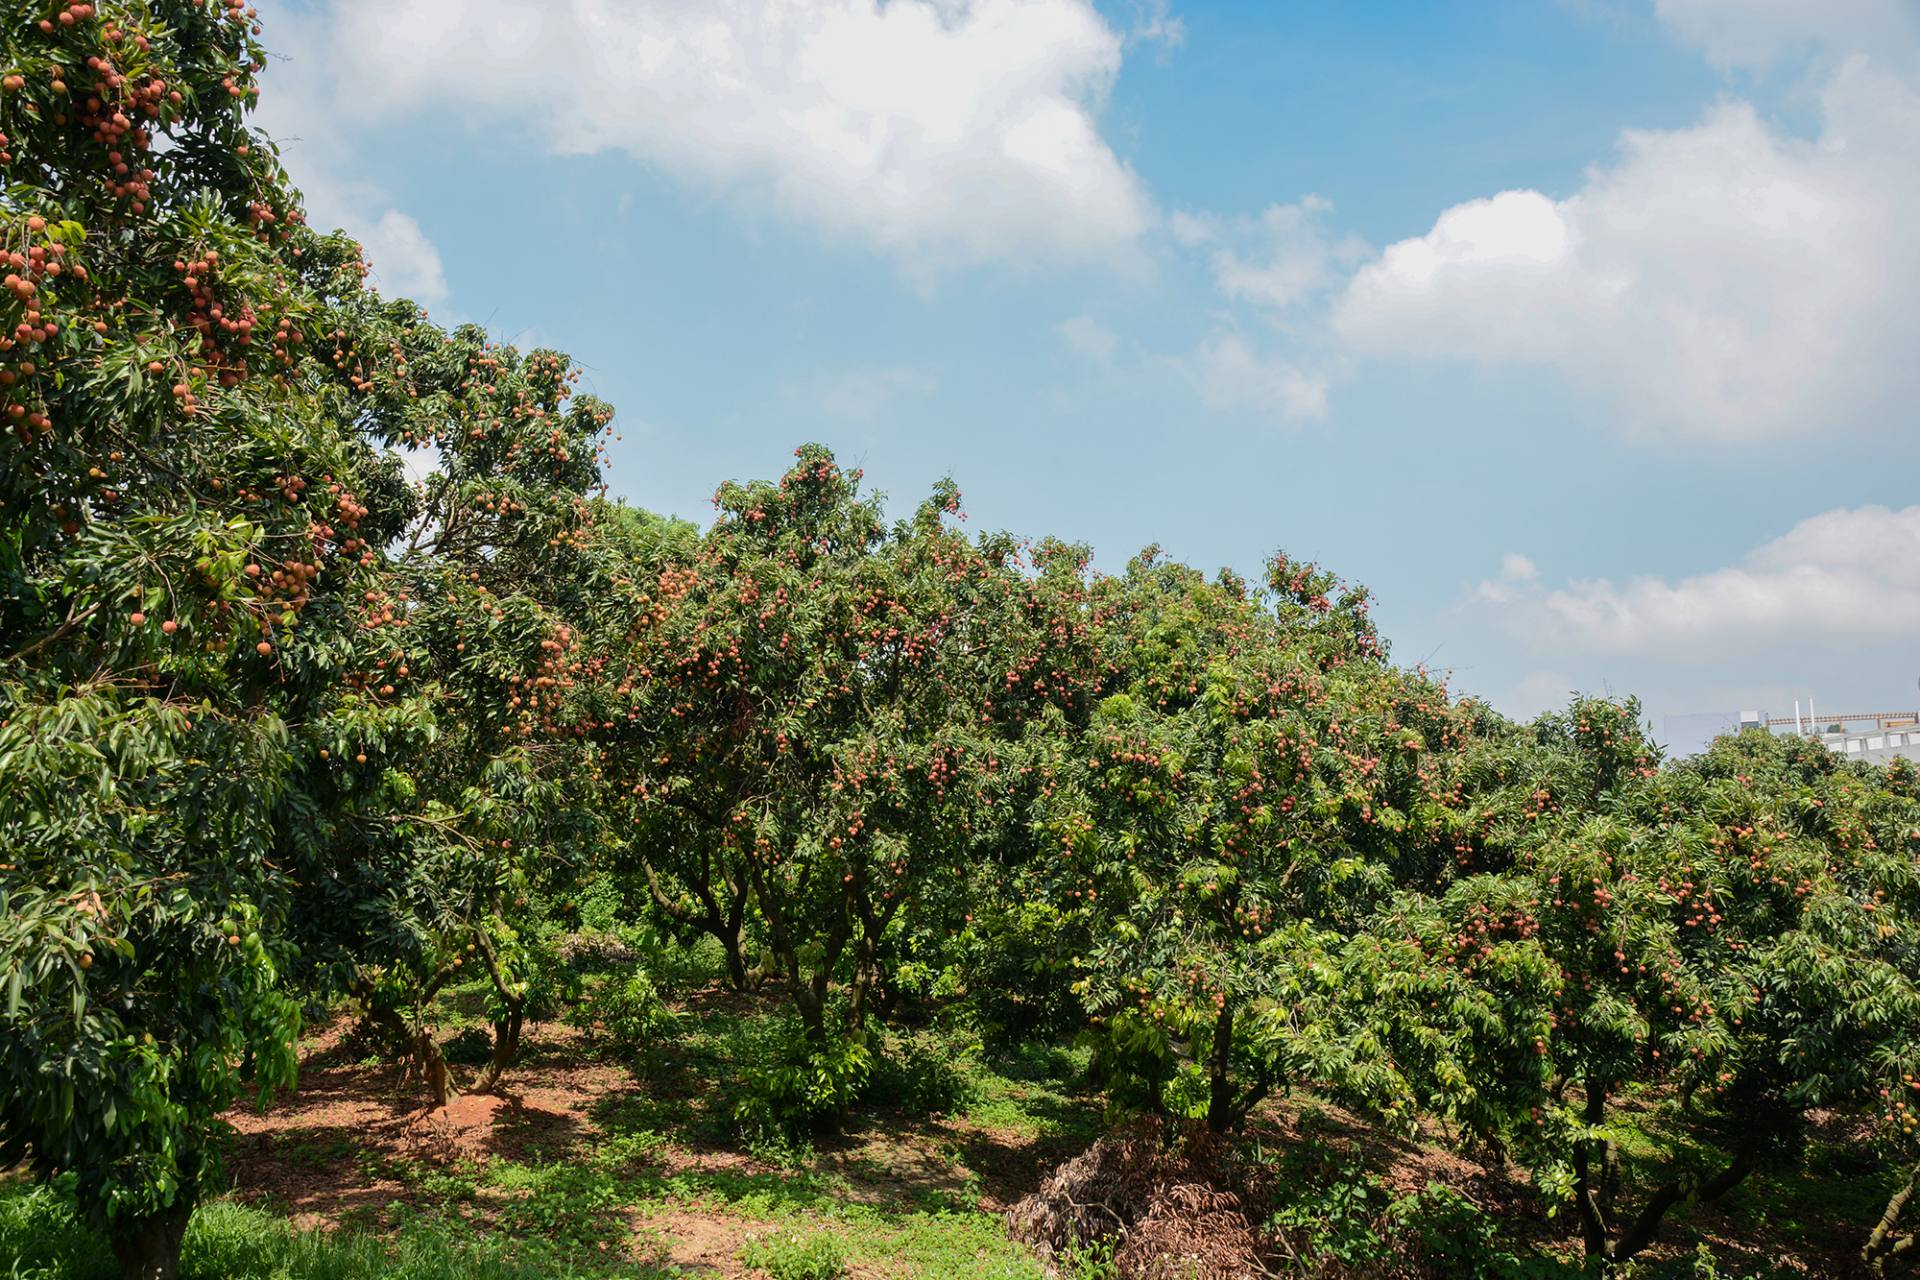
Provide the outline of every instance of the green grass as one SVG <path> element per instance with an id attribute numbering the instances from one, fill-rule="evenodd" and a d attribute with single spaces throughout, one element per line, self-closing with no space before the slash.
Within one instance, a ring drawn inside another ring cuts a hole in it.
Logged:
<path id="1" fill-rule="evenodd" d="M 670 1134 L 676 1140 L 694 1147 L 726 1147 L 735 1142 L 734 1106 L 741 1096 L 742 1064 L 764 1058 L 777 1038 L 782 1012 L 774 1007 L 744 1012 L 710 1010 L 681 1018 L 677 1032 L 627 1063 L 641 1079 L 642 1088 L 606 1096 L 596 1104 L 592 1119 L 605 1132 L 655 1131 Z"/>
<path id="2" fill-rule="evenodd" d="M 197 1210 L 184 1240 L 181 1280 L 667 1280 L 675 1271 L 621 1261 L 583 1262 L 534 1239 L 509 1243 L 495 1242 L 421 1221 L 382 1237 L 350 1232 L 300 1232 L 268 1212 L 218 1199 Z M 77 1220 L 67 1202 L 53 1188 L 0 1185 L 0 1257 L 12 1265 L 6 1280 L 117 1280 L 118 1274 L 104 1240 Z"/>
<path id="3" fill-rule="evenodd" d="M 1027 1141 L 1043 1138 L 1076 1138 L 1091 1142 L 1100 1132 L 1102 1111 L 1083 1084 L 1091 1054 L 1087 1049 L 1035 1043 L 1007 1051 L 990 1052 L 977 1037 L 957 1032 L 928 1030 L 910 1033 L 891 1032 L 884 1039 L 884 1052 L 900 1082 L 887 1100 L 897 1102 L 909 1110 L 953 1115 L 973 1125 Z"/>
<path id="4" fill-rule="evenodd" d="M 846 1272 L 845 1245 L 834 1235 L 814 1232 L 773 1231 L 750 1236 L 738 1252 L 739 1259 L 747 1265 L 765 1272 L 774 1280 L 839 1280 Z"/>
<path id="5" fill-rule="evenodd" d="M 1044 1166 L 1096 1136 L 1102 1122 L 1084 1051 L 1039 1044 L 995 1052 L 960 1031 L 887 1032 L 873 1088 L 842 1136 L 826 1135 L 772 1166 L 700 1154 L 739 1146 L 729 1121 L 739 1065 L 765 1046 L 781 1015 L 776 1008 L 729 1001 L 682 1018 L 676 1034 L 644 1058 L 607 1056 L 634 1071 L 633 1083 L 598 1100 L 593 1141 L 521 1149 L 523 1158 L 447 1165 L 380 1154 L 333 1130 L 290 1137 L 279 1154 L 291 1164 L 398 1182 L 405 1190 L 392 1204 L 362 1207 L 335 1233 L 299 1232 L 269 1209 L 216 1199 L 196 1214 L 185 1247 L 184 1280 L 658 1280 L 684 1274 L 669 1264 L 673 1234 L 692 1218 L 703 1222 L 758 1280 L 791 1280 L 878 1273 L 907 1280 L 1042 1280 L 1043 1269 L 1028 1251 L 1007 1238 L 1000 1216 L 980 1210 L 981 1171 L 1023 1159 Z M 1633 1270 L 1640 1277 L 1707 1277 L 1690 1251 L 1701 1237 L 1759 1242 L 1757 1247 L 1716 1245 L 1725 1277 L 1764 1274 L 1764 1248 L 1820 1240 L 1829 1256 L 1841 1256 L 1884 1199 L 1889 1173 L 1850 1144 L 1816 1138 L 1803 1165 L 1756 1175 L 1720 1205 L 1676 1208 L 1667 1234 L 1681 1256 Z M 102 1240 L 75 1220 L 57 1190 L 0 1182 L 0 1280 L 115 1280 Z M 1629 1098 L 1612 1119 L 1632 1205 L 1656 1179 L 1712 1159 L 1670 1097 L 1650 1093 Z M 1324 1253 L 1351 1235 L 1360 1256 L 1380 1205 L 1342 1208 L 1337 1185 L 1301 1199 L 1292 1231 Z M 1501 1275 L 1560 1276 L 1577 1268 L 1507 1235 L 1512 1222 L 1484 1226 L 1517 1252 Z M 1097 1249 L 1063 1263 L 1070 1280 L 1099 1280 L 1111 1270 Z"/>
<path id="6" fill-rule="evenodd" d="M 509 1250 L 512 1242 L 537 1241 L 556 1258 L 591 1276 L 630 1241 L 636 1225 L 677 1213 L 697 1212 L 824 1241 L 820 1249 L 839 1249 L 848 1261 L 886 1263 L 891 1273 L 934 1280 L 960 1275 L 990 1280 L 1041 1280 L 1041 1268 L 1027 1252 L 1006 1238 L 999 1216 L 971 1209 L 872 1206 L 851 1201 L 845 1179 L 811 1169 L 781 1171 L 696 1168 L 668 1171 L 654 1159 L 661 1140 L 656 1133 L 615 1136 L 586 1154 L 543 1162 L 492 1161 L 485 1167 L 442 1168 L 388 1162 L 379 1172 L 405 1182 L 414 1200 L 401 1220 L 417 1232 L 445 1241 Z"/>
<path id="7" fill-rule="evenodd" d="M 269 1208 L 216 1199 L 196 1214 L 185 1247 L 184 1280 L 661 1280 L 674 1275 L 675 1236 L 698 1228 L 700 1257 L 729 1256 L 760 1280 L 830 1280 L 850 1274 L 881 1274 L 906 1280 L 1044 1280 L 1039 1261 L 1007 1237 L 1001 1216 L 979 1208 L 989 1179 L 1002 1195 L 1017 1194 L 1019 1170 L 1038 1171 L 1075 1152 L 1102 1132 L 1103 1116 L 1086 1049 L 1040 1042 L 995 1047 L 960 1027 L 881 1031 L 873 1076 L 842 1133 L 803 1134 L 782 1150 L 753 1148 L 754 1162 L 738 1161 L 743 1139 L 733 1116 L 748 1065 L 780 1047 L 786 1013 L 778 1000 L 707 996 L 684 1007 L 669 1032 L 639 1048 L 605 1036 L 530 1042 L 517 1071 L 535 1079 L 545 1068 L 586 1059 L 620 1068 L 620 1083 L 591 1102 L 591 1141 L 574 1129 L 515 1131 L 517 1112 L 499 1116 L 507 1154 L 451 1164 L 401 1155 L 338 1130 L 285 1132 L 277 1157 L 322 1179 L 398 1183 L 399 1193 L 347 1209 L 337 1232 L 299 1232 Z M 1795 1175 L 1761 1175 L 1713 1213 L 1778 1241 L 1858 1218 L 1861 1207 L 1884 1192 L 1874 1170 L 1838 1167 L 1818 1149 Z M 102 1241 L 75 1220 L 55 1190 L 0 1186 L 0 1280 L 115 1280 Z M 1630 1188 L 1699 1158 L 1666 1098 L 1648 1095 L 1618 1109 L 1615 1122 Z M 1339 1184 L 1300 1198 L 1291 1232 L 1318 1253 L 1366 1254 L 1385 1194 L 1349 1206 Z M 442 995 L 440 1029 L 480 1051 L 484 991 L 473 984 Z M 1062 1262 L 1068 1280 L 1110 1278 L 1111 1261 L 1096 1248 Z M 1690 1242 L 1702 1226 L 1691 1209 L 1676 1211 L 1673 1236 Z M 1538 1275 L 1561 1273 L 1535 1253 Z"/>
<path id="8" fill-rule="evenodd" d="M 1087 1054 L 1042 1044 L 989 1052 L 974 1034 L 952 1029 L 884 1032 L 872 1081 L 843 1134 L 803 1135 L 782 1149 L 754 1147 L 752 1165 L 713 1155 L 744 1149 L 734 1115 L 747 1065 L 778 1049 L 789 1014 L 781 1001 L 708 994 L 685 1007 L 668 1033 L 639 1048 L 601 1035 L 554 1044 L 531 1039 L 515 1072 L 535 1079 L 546 1065 L 586 1058 L 621 1068 L 632 1080 L 595 1100 L 588 1115 L 594 1137 L 519 1135 L 513 1158 L 447 1164 L 406 1157 L 341 1130 L 283 1131 L 274 1143 L 275 1158 L 322 1180 L 399 1183 L 400 1192 L 343 1210 L 336 1231 L 299 1232 L 272 1206 L 214 1198 L 196 1212 L 184 1247 L 185 1280 L 568 1280 L 651 1280 L 679 1273 L 665 1263 L 676 1220 L 707 1218 L 745 1245 L 741 1264 L 773 1277 L 879 1271 L 906 1279 L 1042 1280 L 1038 1261 L 1007 1238 L 999 1215 L 981 1211 L 981 1159 L 1017 1165 L 1097 1135 L 1101 1106 L 1085 1085 Z M 0 1280 L 112 1280 L 117 1274 L 102 1240 L 76 1219 L 57 1189 L 0 1183 Z M 489 987 L 477 978 L 440 993 L 433 1015 L 452 1059 L 485 1057 Z M 682 987 L 706 984 L 716 957 L 691 954 L 668 966 Z M 388 1064 L 373 1047 L 349 1042 L 339 1060 Z M 617 969 L 586 974 L 588 988 L 617 978 Z M 504 1112 L 498 1123 L 510 1140 L 517 1120 Z"/>
<path id="9" fill-rule="evenodd" d="M 896 1188 L 886 1205 L 862 1202 L 863 1149 L 839 1162 L 809 1149 L 772 1168 L 686 1161 L 688 1152 L 736 1143 L 730 1114 L 739 1063 L 763 1046 L 780 1017 L 778 1012 L 712 1010 L 684 1020 L 679 1033 L 647 1062 L 627 1062 L 646 1078 L 599 1101 L 592 1114 L 599 1135 L 590 1146 L 536 1151 L 525 1159 L 449 1166 L 388 1158 L 372 1162 L 362 1173 L 399 1182 L 407 1189 L 404 1202 L 386 1213 L 387 1226 L 473 1254 L 511 1258 L 534 1242 L 551 1263 L 563 1263 L 582 1275 L 601 1275 L 614 1257 L 660 1232 L 659 1222 L 688 1213 L 731 1220 L 746 1232 L 814 1242 L 804 1247 L 843 1258 L 850 1267 L 876 1263 L 890 1274 L 939 1280 L 961 1275 L 989 1280 L 1041 1280 L 1042 1269 L 1027 1251 L 1007 1239 L 999 1216 L 977 1210 L 978 1179 L 957 1175 L 958 1195 Z M 1099 1117 L 1094 1103 L 1071 1092 L 1085 1058 L 1041 1053 L 1004 1066 L 1022 1077 L 1006 1075 L 969 1038 L 923 1034 L 892 1039 L 880 1093 L 853 1118 L 855 1128 L 877 1132 L 882 1158 L 911 1131 L 933 1133 L 923 1112 L 992 1117 L 999 1129 L 1027 1135 L 1091 1132 Z M 956 1164 L 962 1156 L 947 1143 L 934 1146 Z"/>

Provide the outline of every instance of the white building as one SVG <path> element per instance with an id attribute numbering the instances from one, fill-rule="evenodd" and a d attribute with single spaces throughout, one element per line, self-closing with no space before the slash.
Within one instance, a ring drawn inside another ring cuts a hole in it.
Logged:
<path id="1" fill-rule="evenodd" d="M 1869 732 L 1822 733 L 1818 735 L 1821 741 L 1838 754 L 1844 754 L 1848 759 L 1883 764 L 1898 756 L 1920 763 L 1920 727 L 1908 726 L 1897 729 L 1878 728 Z"/>
<path id="2" fill-rule="evenodd" d="M 1889 712 L 1839 715 L 1800 715 L 1798 706 L 1794 717 L 1770 717 L 1763 711 L 1722 712 L 1669 717 L 1665 723 L 1668 747 L 1677 758 L 1704 750 L 1713 738 L 1725 734 L 1752 731 L 1774 732 L 1784 730 L 1818 741 L 1846 759 L 1882 764 L 1898 756 L 1920 763 L 1920 712 Z"/>

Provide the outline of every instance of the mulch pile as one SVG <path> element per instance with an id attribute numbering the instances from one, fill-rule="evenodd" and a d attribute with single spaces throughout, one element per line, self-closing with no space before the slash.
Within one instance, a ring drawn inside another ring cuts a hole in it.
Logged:
<path id="1" fill-rule="evenodd" d="M 1010 1234 L 1034 1248 L 1055 1275 L 1075 1250 L 1110 1245 L 1116 1272 L 1122 1280 L 1246 1280 L 1273 1274 L 1263 1261 L 1265 1251 L 1247 1210 L 1260 1195 L 1228 1166 L 1223 1142 L 1204 1131 L 1174 1135 L 1157 1121 L 1144 1120 L 1095 1144 L 1057 1168 L 1034 1193 L 1014 1204 L 1007 1214 Z"/>

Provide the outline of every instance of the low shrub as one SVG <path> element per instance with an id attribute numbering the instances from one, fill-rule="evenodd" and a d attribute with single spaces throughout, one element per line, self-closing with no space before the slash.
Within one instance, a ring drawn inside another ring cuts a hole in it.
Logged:
<path id="1" fill-rule="evenodd" d="M 864 1095 L 873 1077 L 874 1057 L 869 1037 L 864 1031 L 830 1038 L 823 1044 L 809 1043 L 796 1019 L 775 1023 L 754 1059 L 742 1071 L 741 1095 L 735 1105 L 734 1119 L 748 1142 L 801 1138 L 834 1125 Z"/>
<path id="2" fill-rule="evenodd" d="M 650 973 L 642 967 L 634 966 L 622 975 L 611 977 L 590 991 L 584 1000 L 575 1007 L 572 1020 L 590 1035 L 608 1043 L 625 1054 L 643 1053 L 651 1044 L 672 1031 L 678 1019 L 661 995 Z"/>
<path id="3" fill-rule="evenodd" d="M 887 1036 L 874 1063 L 872 1079 L 864 1097 L 869 1101 L 896 1106 L 912 1114 L 934 1116 L 958 1112 L 977 1099 L 979 1089 L 966 1070 L 963 1059 L 968 1050 L 934 1034 L 923 1032 Z"/>
<path id="4" fill-rule="evenodd" d="M 774 1280 L 834 1280 L 846 1274 L 846 1250 L 838 1239 L 826 1233 L 781 1230 L 751 1237 L 743 1244 L 738 1255 L 744 1265 L 761 1270 Z"/>

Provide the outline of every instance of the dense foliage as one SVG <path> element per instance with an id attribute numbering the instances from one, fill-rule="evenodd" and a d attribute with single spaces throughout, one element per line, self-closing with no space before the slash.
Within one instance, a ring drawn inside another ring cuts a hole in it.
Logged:
<path id="1" fill-rule="evenodd" d="M 307 229 L 270 143 L 245 125 L 265 55 L 243 8 L 186 3 L 67 7 L 4 27 L 6 335 L 0 337 L 0 578 L 0 963 L 8 1026 L 0 1047 L 0 1152 L 78 1175 L 80 1203 L 109 1233 L 130 1271 L 163 1273 L 214 1161 L 215 1118 L 247 1083 L 289 1083 L 301 996 L 346 988 L 389 1003 L 475 947 L 500 974 L 507 1033 L 524 987 L 512 917 L 524 848 L 578 839 L 571 805 L 556 808 L 546 780 L 567 769 L 555 720 L 572 715 L 570 626 L 593 587 L 582 571 L 604 406 L 568 400 L 566 361 L 493 349 L 477 330 L 439 331 L 415 307 L 370 293 L 357 246 Z M 408 486 L 393 445 L 434 450 L 436 470 L 424 486 Z"/>
<path id="2" fill-rule="evenodd" d="M 290 1085 L 303 1007 L 347 1001 L 381 1050 L 411 1061 L 433 1102 L 501 1086 L 525 1027 L 580 994 L 574 957 L 597 943 L 579 899 L 608 893 L 600 918 L 717 948 L 730 987 L 770 987 L 792 1007 L 791 1034 L 749 1063 L 738 1121 L 757 1139 L 833 1123 L 886 1076 L 879 1030 L 958 1020 L 1001 1042 L 1082 1038 L 1115 1117 L 1143 1111 L 1231 1134 L 1276 1093 L 1334 1096 L 1385 1126 L 1515 1158 L 1603 1268 L 1645 1252 L 1673 1212 L 1798 1161 L 1815 1114 L 1850 1118 L 1863 1152 L 1903 1172 L 1862 1257 L 1882 1269 L 1914 1252 L 1920 1137 L 1920 781 L 1911 768 L 1850 765 L 1815 743 L 1745 734 L 1688 761 L 1662 762 L 1631 701 L 1585 700 L 1518 725 L 1391 661 L 1361 590 L 1279 555 L 1258 584 L 1145 553 L 1106 576 L 1085 547 L 966 532 L 951 482 L 899 520 L 822 446 L 806 445 L 778 481 L 722 485 L 706 531 L 607 502 L 598 463 L 610 417 L 556 352 L 519 352 L 373 291 L 356 245 L 308 227 L 271 143 L 246 124 L 265 54 L 244 6 L 195 0 L 12 4 L 0 41 L 0 255 L 0 917 L 0 1160 L 61 1186 L 134 1277 L 171 1276 L 194 1204 L 216 1184 L 220 1115 L 248 1089 Z M 594 1032 L 640 1052 L 668 1027 L 665 967 L 635 970 L 579 1006 Z M 1622 1185 L 1619 1112 L 1653 1098 L 1678 1100 L 1691 1152 L 1649 1188 Z M 492 1037 L 465 1076 L 434 1034 L 434 996 L 482 972 Z"/>
<path id="3" fill-rule="evenodd" d="M 299 1006 L 288 984 L 287 914 L 295 881 L 326 873 L 327 851 L 305 840 L 300 814 L 316 793 L 314 727 L 339 714 L 347 675 L 372 660 L 354 606 L 378 572 L 369 550 L 399 533 L 403 506 L 398 467 L 368 447 L 358 423 L 370 411 L 354 348 L 363 269 L 354 245 L 306 230 L 269 145 L 244 126 L 263 52 L 241 12 L 186 4 L 69 8 L 33 23 L 14 5 L 4 31 L 5 236 L 9 270 L 0 366 L 8 430 L 0 440 L 0 776 L 0 956 L 8 1021 L 0 1046 L 0 1150 L 44 1170 L 77 1170 L 82 1202 L 108 1228 L 130 1270 L 171 1253 L 209 1168 L 212 1121 L 246 1081 L 287 1083 Z"/>

